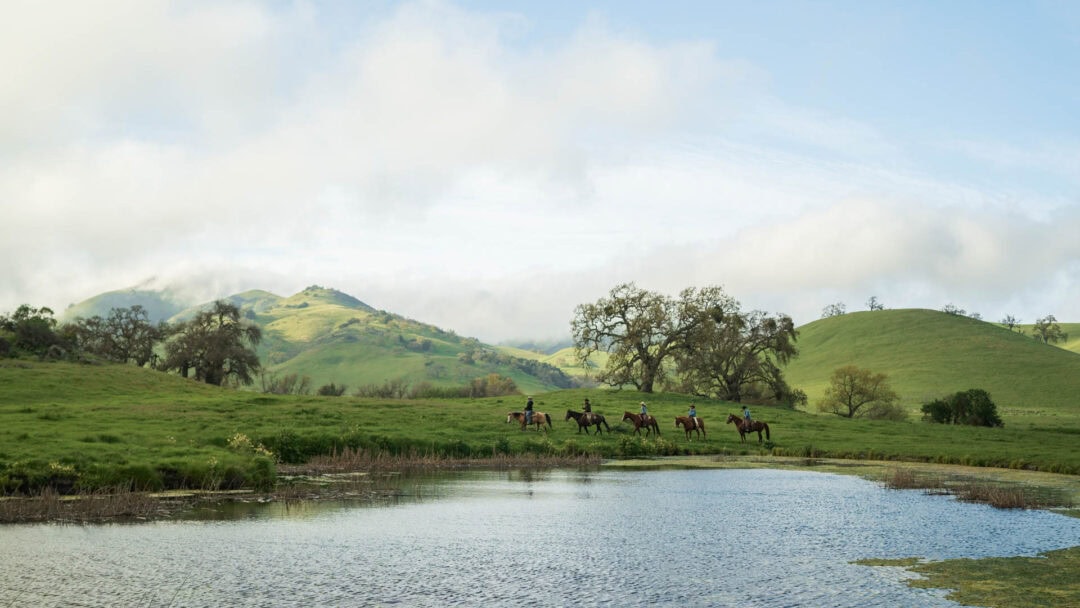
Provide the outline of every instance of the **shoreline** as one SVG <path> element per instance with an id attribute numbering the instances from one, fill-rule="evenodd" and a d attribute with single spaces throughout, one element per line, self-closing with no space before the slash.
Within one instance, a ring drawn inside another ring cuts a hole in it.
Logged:
<path id="1" fill-rule="evenodd" d="M 490 458 L 402 458 L 353 454 L 315 459 L 304 465 L 279 466 L 279 480 L 274 490 L 176 490 L 163 492 L 103 491 L 71 495 L 48 492 L 32 497 L 0 497 L 0 525 L 27 523 L 73 524 L 77 525 L 120 522 L 138 523 L 172 519 L 202 505 L 234 501 L 253 502 L 385 498 L 389 491 L 379 483 L 380 477 L 408 473 L 465 470 L 547 469 L 589 467 L 643 469 L 681 468 L 786 469 L 853 475 L 897 489 L 913 489 L 958 495 L 958 488 L 977 484 L 1017 488 L 1033 497 L 1016 508 L 1037 508 L 1080 518 L 1080 476 L 1030 471 L 910 462 L 769 456 L 738 456 L 714 455 L 657 457 L 645 459 L 606 460 L 593 456 L 566 457 L 516 456 L 501 455 Z M 902 472 L 909 483 L 901 486 L 890 482 Z M 990 500 L 967 500 L 991 504 Z"/>

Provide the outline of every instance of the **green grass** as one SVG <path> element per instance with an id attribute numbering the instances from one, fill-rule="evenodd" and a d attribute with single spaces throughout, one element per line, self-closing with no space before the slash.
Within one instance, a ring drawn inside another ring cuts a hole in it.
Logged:
<path id="1" fill-rule="evenodd" d="M 862 560 L 856 563 L 871 566 L 899 566 L 921 575 L 926 578 L 908 580 L 908 585 L 919 588 L 952 589 L 946 598 L 965 605 L 1010 608 L 1025 606 L 1054 608 L 1080 605 L 1080 578 L 1074 575 L 1080 571 L 1080 546 L 1043 553 L 1036 557 L 1020 557 L 948 560 L 936 562 L 922 562 L 915 559 L 893 560 Z"/>
<path id="2" fill-rule="evenodd" d="M 1052 345 L 1080 354 L 1080 323 L 1059 323 L 1058 324 L 1062 332 L 1067 335 L 1067 340 Z M 1020 330 L 1030 339 L 1033 335 L 1033 330 L 1034 324 L 1023 324 L 1016 327 Z"/>
<path id="3" fill-rule="evenodd" d="M 900 394 L 902 404 L 915 415 L 922 403 L 938 397 L 973 388 L 987 389 L 1009 426 L 1056 427 L 1074 419 L 1080 410 L 1080 354 L 1044 344 L 996 324 L 930 310 L 909 309 L 859 312 L 815 321 L 799 328 L 799 356 L 785 368 L 789 383 L 808 392 L 811 409 L 822 396 L 834 368 L 849 364 L 888 374 L 891 386 Z"/>
<path id="4" fill-rule="evenodd" d="M 706 423 L 708 441 L 687 442 L 682 431 L 674 429 L 674 416 L 685 414 L 691 399 L 681 394 L 657 394 L 644 397 L 661 424 L 661 439 L 633 437 L 629 424 L 619 423 L 623 411 L 636 411 L 642 393 L 583 389 L 536 393 L 537 409 L 552 414 L 554 427 L 550 433 L 524 432 L 506 421 L 506 412 L 523 408 L 524 397 L 420 401 L 371 400 L 348 397 L 275 396 L 210 387 L 173 376 L 126 366 L 9 361 L 0 363 L 0 483 L 8 490 L 30 490 L 49 485 L 89 488 L 128 483 L 151 488 L 265 486 L 273 483 L 273 461 L 249 448 L 261 444 L 285 461 L 296 462 L 345 448 L 379 450 L 398 455 L 417 454 L 483 458 L 497 453 L 559 455 L 587 453 L 613 458 L 708 454 L 859 458 L 1007 467 L 1080 474 L 1080 416 L 1060 414 L 1054 426 L 1037 426 L 1005 414 L 1005 429 L 957 427 L 915 422 L 860 421 L 778 408 L 753 407 L 755 417 L 770 423 L 772 440 L 759 447 L 755 437 L 742 444 L 733 426 L 724 424 L 727 414 L 739 412 L 736 404 L 697 401 L 699 414 Z M 563 420 L 567 409 L 578 409 L 587 396 L 597 412 L 605 414 L 615 432 L 601 436 L 578 434 L 575 423 Z M 251 440 L 248 449 L 229 447 L 237 433 Z"/>

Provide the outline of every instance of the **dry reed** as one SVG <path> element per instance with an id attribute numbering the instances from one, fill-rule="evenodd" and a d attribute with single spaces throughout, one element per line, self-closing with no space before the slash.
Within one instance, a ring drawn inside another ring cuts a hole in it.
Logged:
<path id="1" fill-rule="evenodd" d="M 62 495 L 51 489 L 45 489 L 41 493 L 27 497 L 12 497 L 0 499 L 0 523 L 32 522 L 41 521 L 78 523 L 118 519 L 148 519 L 160 516 L 170 511 L 171 503 L 141 492 L 133 492 L 119 487 L 72 495 Z"/>
<path id="2" fill-rule="evenodd" d="M 1041 500 L 1035 491 L 1010 485 L 971 481 L 956 481 L 949 483 L 939 477 L 919 477 L 907 469 L 894 469 L 888 474 L 883 484 L 890 489 L 922 489 L 930 493 L 938 493 L 954 495 L 959 501 L 986 504 L 999 508 L 1016 509 L 1031 509 L 1044 508 L 1054 505 L 1061 505 L 1063 501 L 1060 497 L 1056 500 Z"/>
<path id="3" fill-rule="evenodd" d="M 394 455 L 381 451 L 373 452 L 365 449 L 357 450 L 347 448 L 329 455 L 313 457 L 306 464 L 293 466 L 281 465 L 278 470 L 283 475 L 321 475 L 339 473 L 376 471 L 411 471 L 429 469 L 470 468 L 501 469 L 510 468 L 541 468 L 575 466 L 591 466 L 600 464 L 603 460 L 598 456 L 585 455 L 575 456 L 545 456 L 530 454 L 513 455 L 495 454 L 486 458 L 467 458 L 449 457 L 436 454 L 414 452 L 404 455 Z"/>

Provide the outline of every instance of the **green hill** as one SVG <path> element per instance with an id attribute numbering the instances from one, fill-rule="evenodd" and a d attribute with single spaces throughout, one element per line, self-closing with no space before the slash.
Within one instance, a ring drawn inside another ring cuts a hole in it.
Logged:
<path id="1" fill-rule="evenodd" d="M 786 367 L 786 374 L 791 385 L 805 390 L 809 396 L 811 409 L 822 396 L 833 369 L 848 364 L 888 374 L 892 386 L 900 395 L 903 404 L 915 413 L 925 401 L 958 391 L 979 387 L 989 392 L 1008 423 L 1026 420 L 1041 425 L 1056 417 L 1074 418 L 1080 411 L 1080 354 L 1042 343 L 996 324 L 931 310 L 900 309 L 894 310 L 857 312 L 818 320 L 799 328 L 799 356 Z"/>
<path id="2" fill-rule="evenodd" d="M 151 322 L 156 323 L 170 318 L 179 313 L 186 307 L 177 296 L 168 291 L 145 290 L 133 288 L 103 293 L 68 307 L 57 318 L 62 321 L 73 321 L 77 318 L 89 318 L 95 316 L 107 317 L 113 308 L 128 308 L 135 305 L 143 306 Z"/>
<path id="3" fill-rule="evenodd" d="M 257 350 L 267 379 L 295 374 L 310 379 L 313 390 L 326 384 L 345 385 L 350 392 L 362 386 L 399 382 L 414 386 L 425 382 L 437 386 L 462 386 L 493 373 L 512 378 L 522 392 L 534 392 L 571 387 L 571 378 L 543 361 L 511 354 L 440 328 L 375 308 L 348 294 L 320 286 L 312 286 L 286 298 L 263 290 L 246 291 L 223 299 L 237 306 L 248 320 L 261 326 L 264 338 Z M 72 308 L 81 311 L 80 316 L 108 316 L 110 308 L 121 308 L 144 302 L 167 301 L 166 295 L 133 290 L 104 293 Z M 209 303 L 181 310 L 175 307 L 166 319 L 174 323 L 190 319 Z"/>

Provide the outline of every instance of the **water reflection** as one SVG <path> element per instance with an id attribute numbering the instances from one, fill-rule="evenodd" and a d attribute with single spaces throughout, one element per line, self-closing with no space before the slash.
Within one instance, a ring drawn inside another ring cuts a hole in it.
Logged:
<path id="1" fill-rule="evenodd" d="M 999 510 L 914 491 L 890 491 L 856 478 L 809 472 L 756 470 L 623 472 L 606 471 L 478 472 L 402 476 L 395 492 L 371 502 L 351 500 L 225 506 L 196 520 L 132 526 L 16 526 L 0 528 L 0 606 L 380 606 L 521 605 L 642 606 L 956 606 L 937 591 L 908 589 L 901 570 L 851 565 L 856 558 L 922 556 L 930 559 L 1023 555 L 1080 544 L 1080 521 L 1045 512 Z"/>

